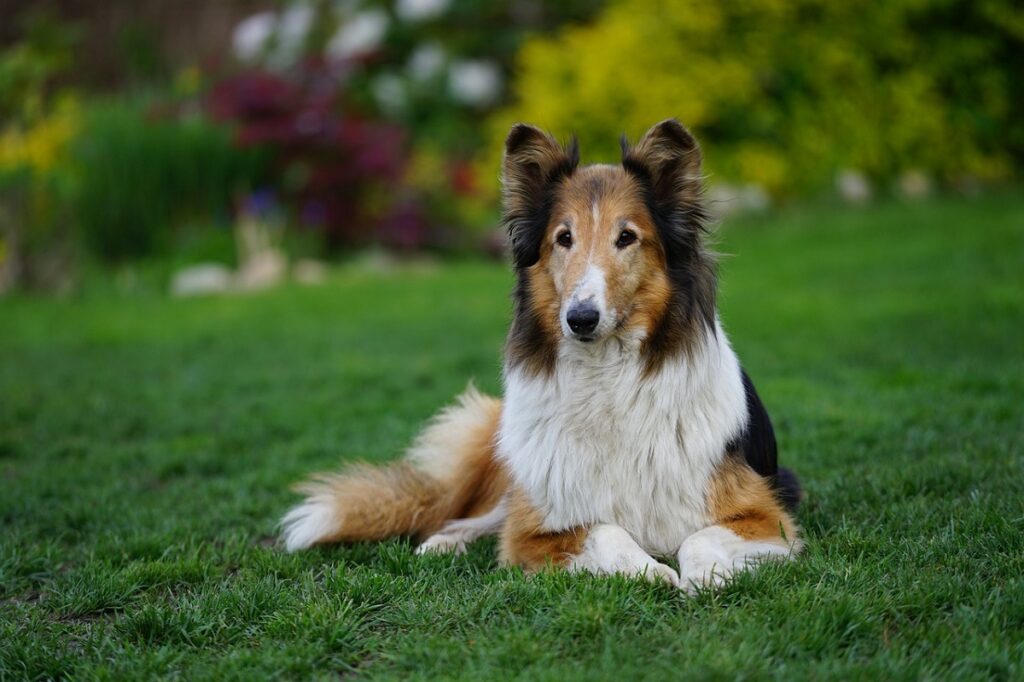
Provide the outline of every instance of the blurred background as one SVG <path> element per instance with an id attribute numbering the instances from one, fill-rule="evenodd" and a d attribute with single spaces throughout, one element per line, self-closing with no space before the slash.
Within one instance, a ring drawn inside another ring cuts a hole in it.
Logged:
<path id="1" fill-rule="evenodd" d="M 826 0 L 756 0 L 729 2 L 629 0 L 541 2 L 537 0 L 233 0 L 170 2 L 166 0 L 4 0 L 0 28 L 0 289 L 67 292 L 106 272 L 127 289 L 147 281 L 178 295 L 263 288 L 290 279 L 316 283 L 335 262 L 356 258 L 376 262 L 500 255 L 504 245 L 498 226 L 498 173 L 503 136 L 513 121 L 528 120 L 562 136 L 579 135 L 585 161 L 616 161 L 619 134 L 635 138 L 652 123 L 673 114 L 694 130 L 705 147 L 712 208 L 719 214 L 768 211 L 795 202 L 836 201 L 858 206 L 879 200 L 924 201 L 939 194 L 979 194 L 1019 182 L 1024 162 L 1024 15 L 1015 0 L 895 0 L 885 3 L 837 3 Z"/>

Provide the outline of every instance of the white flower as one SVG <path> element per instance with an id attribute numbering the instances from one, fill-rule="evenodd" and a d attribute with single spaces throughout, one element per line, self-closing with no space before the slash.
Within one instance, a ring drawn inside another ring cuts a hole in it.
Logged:
<path id="1" fill-rule="evenodd" d="M 452 63 L 449 69 L 449 88 L 453 97 L 462 103 L 477 106 L 483 106 L 493 103 L 499 95 L 502 85 L 502 77 L 498 67 L 494 62 L 485 60 L 461 60 Z"/>
<path id="2" fill-rule="evenodd" d="M 349 20 L 341 24 L 326 46 L 326 53 L 329 58 L 337 60 L 342 60 L 362 55 L 371 52 L 378 47 L 385 36 L 389 25 L 389 18 L 385 11 L 376 9 L 359 12 Z"/>
<path id="3" fill-rule="evenodd" d="M 399 18 L 406 21 L 419 21 L 432 19 L 444 13 L 448 8 L 450 4 L 450 0 L 397 0 L 395 7 L 396 14 Z"/>
<path id="4" fill-rule="evenodd" d="M 428 43 L 418 47 L 411 56 L 406 68 L 409 75 L 415 82 L 422 82 L 432 79 L 442 71 L 447 56 L 443 48 L 438 43 Z"/>
<path id="5" fill-rule="evenodd" d="M 314 11 L 310 5 L 304 3 L 293 5 L 282 13 L 264 12 L 250 16 L 238 24 L 233 35 L 233 49 L 238 60 L 251 62 L 260 60 L 265 55 L 270 63 L 279 67 L 286 67 L 293 63 L 301 54 L 314 18 Z M 264 54 L 273 36 L 273 53 L 269 55 Z"/>
<path id="6" fill-rule="evenodd" d="M 276 14 L 272 12 L 262 12 L 248 17 L 240 22 L 235 28 L 232 39 L 234 55 L 241 61 L 253 61 L 261 57 L 269 39 L 274 32 L 276 25 Z"/>
<path id="7" fill-rule="evenodd" d="M 295 55 L 299 53 L 305 41 L 314 17 L 314 12 L 312 7 L 306 4 L 298 4 L 290 7 L 283 12 L 278 22 L 277 31 L 278 49 L 283 53 L 290 55 Z"/>
<path id="8" fill-rule="evenodd" d="M 393 115 L 401 112 L 407 104 L 407 93 L 405 84 L 401 77 L 392 73 L 383 73 L 372 80 L 371 87 L 375 100 L 384 112 Z"/>

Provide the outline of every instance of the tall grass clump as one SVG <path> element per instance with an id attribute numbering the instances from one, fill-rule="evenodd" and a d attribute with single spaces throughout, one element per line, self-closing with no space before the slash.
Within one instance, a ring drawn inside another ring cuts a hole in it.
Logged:
<path id="1" fill-rule="evenodd" d="M 258 147 L 241 150 L 232 143 L 232 131 L 198 116 L 159 117 L 140 110 L 139 105 L 108 103 L 91 107 L 84 116 L 81 131 L 72 149 L 72 160 L 78 174 L 74 204 L 74 220 L 85 243 L 93 252 L 109 260 L 152 255 L 168 245 L 176 226 L 192 218 L 229 222 L 235 198 L 251 190 L 259 181 L 266 156 Z"/>

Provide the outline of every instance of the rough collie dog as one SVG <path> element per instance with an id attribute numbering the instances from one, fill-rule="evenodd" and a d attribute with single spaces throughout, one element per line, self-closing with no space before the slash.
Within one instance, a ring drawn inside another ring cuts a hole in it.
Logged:
<path id="1" fill-rule="evenodd" d="M 767 412 L 733 351 L 717 316 L 715 260 L 703 243 L 706 219 L 702 204 L 701 155 L 697 142 L 679 122 L 669 119 L 652 127 L 634 147 L 623 138 L 621 165 L 580 166 L 577 142 L 564 147 L 543 131 L 520 123 L 508 134 L 503 171 L 503 207 L 516 273 L 513 318 L 505 352 L 503 402 L 470 389 L 428 425 L 402 460 L 383 467 L 355 466 L 342 473 L 321 476 L 300 488 L 307 498 L 282 519 L 284 543 L 290 552 L 317 544 L 409 536 L 422 540 L 418 552 L 463 552 L 467 543 L 487 534 L 500 534 L 500 562 L 533 571 L 551 566 L 600 574 L 622 574 L 663 580 L 686 589 L 721 584 L 736 571 L 769 557 L 791 557 L 802 547 L 792 514 L 801 494 L 794 474 L 777 468 L 776 442 Z M 660 560 L 677 555 L 679 572 Z"/>

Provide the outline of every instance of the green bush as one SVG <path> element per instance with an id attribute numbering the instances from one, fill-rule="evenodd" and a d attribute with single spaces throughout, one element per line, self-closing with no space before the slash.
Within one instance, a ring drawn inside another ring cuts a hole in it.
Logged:
<path id="1" fill-rule="evenodd" d="M 567 27 L 554 37 L 538 37 L 526 43 L 519 56 L 514 104 L 492 117 L 490 149 L 497 150 L 511 122 L 530 121 L 562 134 L 578 133 L 585 156 L 618 157 L 617 138 L 624 131 L 635 137 L 653 122 L 676 115 L 704 140 L 712 178 L 760 183 L 778 195 L 814 192 L 829 184 L 838 168 L 857 168 L 877 180 L 888 180 L 905 170 L 921 170 L 949 182 L 965 175 L 995 181 L 1020 174 L 1024 162 L 1024 21 L 1011 0 L 903 0 L 871 5 L 813 0 L 751 0 L 747 2 L 710 3 L 699 0 L 613 0 L 592 25 Z M 498 159 L 485 162 L 491 176 Z"/>
<path id="2" fill-rule="evenodd" d="M 241 150 L 231 142 L 231 131 L 199 117 L 157 119 L 132 105 L 117 103 L 94 106 L 84 113 L 80 132 L 72 148 L 72 162 L 77 174 L 73 217 L 87 246 L 106 260 L 149 255 L 167 247 L 176 226 L 191 220 L 208 220 L 210 216 L 226 224 L 230 221 L 233 201 L 257 185 L 265 159 L 257 149 Z"/>

